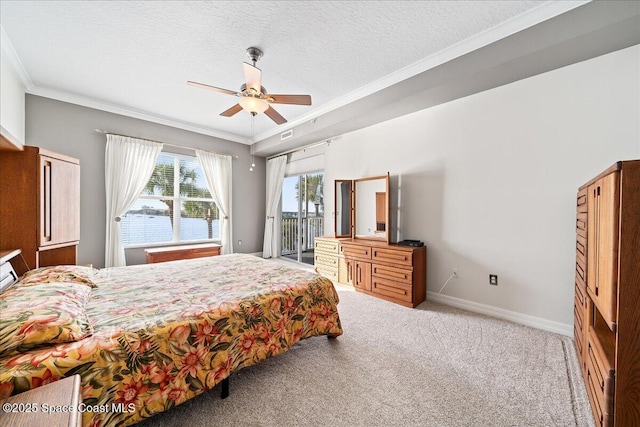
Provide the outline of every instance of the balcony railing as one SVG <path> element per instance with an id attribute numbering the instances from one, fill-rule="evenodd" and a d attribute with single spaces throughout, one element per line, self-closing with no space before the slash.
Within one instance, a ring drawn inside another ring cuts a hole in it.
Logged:
<path id="1" fill-rule="evenodd" d="M 282 232 L 281 240 L 282 242 L 281 251 L 283 255 L 297 253 L 298 249 L 297 243 L 298 241 L 298 217 L 282 217 L 282 224 L 281 228 Z M 302 218 L 302 251 L 313 250 L 316 237 L 324 236 L 323 223 L 323 216 L 311 217 Z"/>

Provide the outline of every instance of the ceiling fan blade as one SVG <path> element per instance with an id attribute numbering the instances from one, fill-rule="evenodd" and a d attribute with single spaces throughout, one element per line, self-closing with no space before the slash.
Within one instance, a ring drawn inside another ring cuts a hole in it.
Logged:
<path id="1" fill-rule="evenodd" d="M 245 62 L 244 65 L 244 71 L 247 90 L 251 89 L 251 88 L 255 90 L 257 94 L 261 94 L 261 71 L 259 68 L 255 67 L 250 64 Z"/>
<path id="2" fill-rule="evenodd" d="M 265 112 L 266 115 L 270 118 L 277 124 L 279 125 L 287 122 L 287 120 L 282 116 L 274 109 L 270 106 L 269 107 Z"/>
<path id="3" fill-rule="evenodd" d="M 191 81 L 187 81 L 187 85 L 193 86 L 218 92 L 231 95 L 238 96 L 238 92 L 230 90 L 217 87 L 204 84 Z"/>
<path id="4" fill-rule="evenodd" d="M 219 115 L 222 115 L 220 116 L 230 117 L 242 110 L 242 106 L 240 104 L 236 104 Z"/>
<path id="5" fill-rule="evenodd" d="M 264 97 L 270 102 L 277 104 L 283 104 L 306 105 L 311 105 L 311 95 L 289 95 L 273 94 L 269 94 Z"/>

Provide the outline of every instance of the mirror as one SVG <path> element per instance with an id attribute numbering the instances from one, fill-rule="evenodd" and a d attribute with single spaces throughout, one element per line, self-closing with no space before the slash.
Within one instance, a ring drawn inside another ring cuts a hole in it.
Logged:
<path id="1" fill-rule="evenodd" d="M 352 180 L 335 180 L 335 237 L 351 237 L 352 219 Z"/>
<path id="2" fill-rule="evenodd" d="M 389 242 L 389 174 L 382 176 L 360 179 L 354 181 L 354 216 L 355 238 L 382 240 Z"/>

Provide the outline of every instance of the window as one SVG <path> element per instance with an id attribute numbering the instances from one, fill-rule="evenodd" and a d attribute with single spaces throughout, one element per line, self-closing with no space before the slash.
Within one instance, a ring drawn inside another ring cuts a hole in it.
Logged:
<path id="1" fill-rule="evenodd" d="M 220 236 L 218 208 L 213 201 L 207 187 L 205 176 L 197 158 L 167 153 L 160 153 L 152 175 L 143 192 L 122 219 L 121 224 L 123 243 L 127 247 L 157 243 L 173 243 L 214 240 L 219 240 Z"/>

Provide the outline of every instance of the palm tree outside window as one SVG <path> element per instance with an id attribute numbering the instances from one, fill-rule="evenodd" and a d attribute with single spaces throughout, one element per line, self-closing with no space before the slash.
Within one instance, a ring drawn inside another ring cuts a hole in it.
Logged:
<path id="1" fill-rule="evenodd" d="M 122 234 L 124 247 L 143 246 L 156 243 L 174 243 L 204 241 L 216 241 L 220 239 L 219 212 L 207 187 L 205 176 L 196 158 L 163 152 L 159 157 L 152 175 L 139 198 L 122 219 Z"/>

